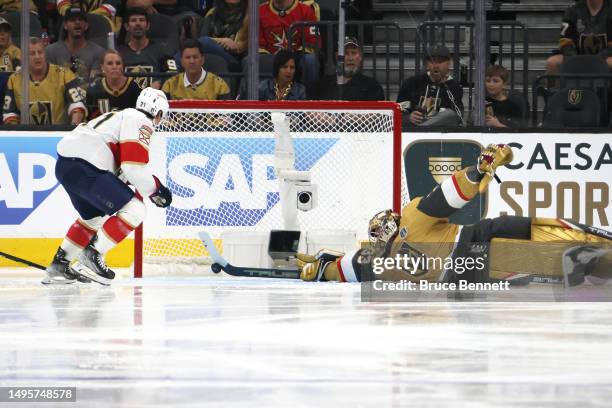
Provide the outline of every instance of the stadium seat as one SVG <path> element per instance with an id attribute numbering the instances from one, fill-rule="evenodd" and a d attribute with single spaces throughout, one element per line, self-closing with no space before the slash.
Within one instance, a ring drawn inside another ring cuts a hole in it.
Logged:
<path id="1" fill-rule="evenodd" d="M 317 0 L 320 10 L 320 21 L 332 20 L 336 20 L 338 18 L 339 8 L 339 2 L 336 0 Z"/>
<path id="2" fill-rule="evenodd" d="M 601 56 L 595 55 L 578 55 L 567 59 L 561 67 L 559 72 L 562 74 L 598 74 L 605 75 L 611 73 L 606 62 Z M 576 79 L 578 78 L 569 79 L 561 78 L 561 87 L 584 87 L 593 89 L 599 98 L 601 103 L 601 113 L 602 125 L 606 126 L 609 120 L 610 104 L 608 98 L 608 89 L 610 86 L 610 79 Z"/>
<path id="3" fill-rule="evenodd" d="M 104 16 L 89 13 L 87 16 L 88 28 L 87 35 L 87 39 L 92 42 L 95 43 L 105 49 L 108 49 L 108 33 L 112 31 L 112 27 L 110 21 Z M 66 36 L 66 32 L 63 28 L 63 23 L 60 31 L 59 40 L 64 40 Z"/>
<path id="4" fill-rule="evenodd" d="M 231 73 L 227 62 L 224 58 L 218 55 L 212 54 L 204 54 L 204 63 L 203 67 L 206 71 L 211 72 L 215 74 L 224 79 L 230 88 L 231 95 L 235 96 L 239 78 L 235 74 Z"/>
<path id="5" fill-rule="evenodd" d="M 11 25 L 11 34 L 13 43 L 20 48 L 21 38 L 21 12 L 16 11 L 14 12 L 10 12 L 3 16 Z M 30 35 L 36 37 L 40 38 L 43 31 L 38 15 L 30 12 Z"/>
<path id="6" fill-rule="evenodd" d="M 605 60 L 601 56 L 595 55 L 577 55 L 566 59 L 566 61 L 560 66 L 560 73 L 567 73 L 569 74 L 574 73 L 578 74 L 580 73 L 603 74 L 610 72 Z"/>
<path id="7" fill-rule="evenodd" d="M 512 100 L 516 105 L 520 106 L 521 110 L 521 115 L 526 126 L 530 109 L 529 104 L 527 99 L 523 93 L 517 90 L 509 90 L 507 94 L 508 99 Z"/>
<path id="8" fill-rule="evenodd" d="M 213 54 L 204 54 L 204 64 L 203 66 L 205 70 L 216 74 L 222 77 L 229 72 L 228 64 L 223 57 Z"/>
<path id="9" fill-rule="evenodd" d="M 259 76 L 260 80 L 261 80 L 273 77 L 273 69 L 274 55 L 272 54 L 259 53 Z M 243 72 L 243 76 L 238 86 L 238 93 L 241 99 L 245 99 L 247 94 L 248 61 L 248 58 L 245 57 L 242 61 Z"/>
<path id="10" fill-rule="evenodd" d="M 179 29 L 177 25 L 171 17 L 163 14 L 149 14 L 150 22 L 150 28 L 148 32 L 148 37 L 156 42 L 163 43 L 167 46 L 168 55 L 174 55 L 179 49 L 179 44 L 180 40 L 179 33 Z"/>
<path id="11" fill-rule="evenodd" d="M 586 88 L 563 88 L 551 97 L 546 107 L 544 114 L 543 127 L 559 128 L 564 127 L 570 128 L 591 127 L 596 127 L 600 126 L 600 101 L 597 95 L 593 90 Z"/>

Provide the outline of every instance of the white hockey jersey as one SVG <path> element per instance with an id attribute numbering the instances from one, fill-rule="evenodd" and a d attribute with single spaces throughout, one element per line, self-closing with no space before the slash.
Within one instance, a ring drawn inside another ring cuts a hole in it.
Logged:
<path id="1" fill-rule="evenodd" d="M 57 151 L 60 156 L 80 158 L 90 163 L 99 169 L 108 171 L 117 175 L 122 171 L 122 177 L 135 187 L 142 196 L 147 197 L 154 193 L 157 189 L 157 183 L 147 166 L 149 159 L 149 147 L 153 131 L 152 121 L 143 113 L 135 109 L 129 108 L 121 111 L 109 112 L 100 116 L 85 124 L 81 124 L 63 138 L 57 145 Z"/>

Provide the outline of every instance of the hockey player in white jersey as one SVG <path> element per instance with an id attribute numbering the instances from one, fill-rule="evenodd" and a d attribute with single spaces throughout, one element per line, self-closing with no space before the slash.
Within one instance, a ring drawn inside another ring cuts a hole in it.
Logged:
<path id="1" fill-rule="evenodd" d="M 51 264 L 46 270 L 47 276 L 42 283 L 72 283 L 77 279 L 85 281 L 92 280 L 108 286 L 116 274 L 105 264 L 104 255 L 125 238 L 144 220 L 145 208 L 142 197 L 148 197 L 157 207 L 168 207 L 173 199 L 171 193 L 148 168 L 149 156 L 149 147 L 154 130 L 170 109 L 164 92 L 151 88 L 146 88 L 139 95 L 135 109 L 131 108 L 104 114 L 86 124 L 81 124 L 63 138 L 57 145 L 58 159 L 56 166 L 56 176 L 69 195 L 72 203 L 80 216 L 69 229 Z M 127 185 L 135 186 L 135 191 Z"/>

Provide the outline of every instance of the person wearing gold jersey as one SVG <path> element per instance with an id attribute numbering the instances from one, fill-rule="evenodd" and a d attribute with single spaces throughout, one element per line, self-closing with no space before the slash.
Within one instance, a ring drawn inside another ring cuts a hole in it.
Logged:
<path id="1" fill-rule="evenodd" d="M 9 22 L 0 16 L 0 72 L 15 72 L 21 64 L 21 50 L 11 42 L 11 30 L 12 28 Z"/>
<path id="2" fill-rule="evenodd" d="M 43 44 L 41 39 L 31 37 L 29 58 L 30 70 L 30 95 L 29 112 L 32 124 L 41 125 L 74 124 L 81 123 L 86 116 L 87 111 L 84 102 L 85 97 L 84 92 L 79 87 L 74 74 L 70 71 L 55 65 L 47 63 Z M 6 94 L 4 99 L 3 120 L 4 124 L 19 124 L 21 114 L 20 109 L 22 101 L 22 84 L 23 76 L 21 72 L 16 72 L 9 77 Z"/>
<path id="3" fill-rule="evenodd" d="M 568 220 L 507 216 L 482 220 L 472 225 L 463 226 L 450 223 L 448 217 L 486 189 L 497 168 L 511 163 L 513 155 L 508 145 L 490 145 L 479 154 L 478 163 L 456 172 L 427 195 L 413 199 L 402 211 L 401 215 L 388 210 L 379 213 L 370 221 L 369 232 L 371 246 L 343 255 L 322 249 L 316 256 L 297 254 L 301 278 L 308 281 L 336 281 L 347 282 L 377 280 L 401 281 L 456 282 L 463 279 L 473 282 L 504 281 L 523 283 L 537 273 L 562 279 L 570 286 L 582 283 L 585 279 L 599 281 L 612 279 L 612 233 L 593 227 L 581 225 Z M 384 262 L 389 259 L 400 260 L 411 258 L 410 262 Z M 464 267 L 467 258 L 473 259 L 469 268 Z"/>
<path id="4" fill-rule="evenodd" d="M 186 40 L 181 47 L 181 63 L 185 71 L 172 77 L 165 82 L 162 89 L 167 95 L 168 99 L 177 100 L 189 99 L 208 100 L 230 99 L 230 90 L 228 85 L 223 79 L 212 73 L 203 69 L 204 57 L 200 43 L 194 40 Z"/>

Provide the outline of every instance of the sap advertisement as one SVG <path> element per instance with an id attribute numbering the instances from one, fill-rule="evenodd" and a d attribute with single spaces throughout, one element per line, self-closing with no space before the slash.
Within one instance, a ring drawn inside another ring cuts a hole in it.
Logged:
<path id="1" fill-rule="evenodd" d="M 612 179 L 612 153 L 609 134 L 554 134 L 404 133 L 402 142 L 401 185 L 403 202 L 428 192 L 457 168 L 473 164 L 481 146 L 491 143 L 508 143 L 514 147 L 515 158 L 511 166 L 499 170 L 501 185 L 493 181 L 487 194 L 475 200 L 452 220 L 459 223 L 473 222 L 481 217 L 493 217 L 505 214 L 548 217 L 564 217 L 609 229 L 612 218 L 610 183 Z M 169 231 L 187 228 L 252 228 L 263 229 L 277 227 L 269 220 L 278 218 L 279 206 L 278 183 L 273 170 L 274 146 L 272 135 L 231 137 L 212 151 L 202 146 L 223 139 L 223 135 L 196 135 L 178 138 L 160 137 L 154 141 L 151 154 L 152 165 L 176 195 L 173 205 L 168 211 L 149 205 L 147 223 L 148 231 L 162 236 Z M 361 225 L 378 210 L 391 207 L 393 195 L 393 142 L 377 138 L 361 145 L 362 134 L 346 141 L 339 135 L 318 135 L 295 142 L 297 169 L 311 171 L 319 189 L 319 211 L 304 213 L 305 220 L 318 227 L 339 228 L 356 223 Z M 63 132 L 0 132 L 0 238 L 35 237 L 61 238 L 70 224 L 77 217 L 64 190 L 55 179 L 56 146 Z"/>

